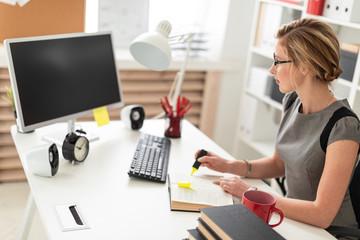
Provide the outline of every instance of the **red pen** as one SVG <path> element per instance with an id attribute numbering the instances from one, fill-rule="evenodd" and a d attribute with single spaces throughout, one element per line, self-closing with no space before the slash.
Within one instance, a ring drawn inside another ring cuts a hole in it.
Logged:
<path id="1" fill-rule="evenodd" d="M 160 104 L 161 102 L 162 107 L 167 115 L 170 115 L 169 111 L 166 107 L 163 101 L 162 100 L 161 98 L 160 100 Z"/>
<path id="2" fill-rule="evenodd" d="M 192 106 L 192 104 L 189 105 L 180 111 L 179 115 L 177 116 L 183 116 Z"/>
<path id="3" fill-rule="evenodd" d="M 180 113 L 186 106 L 186 97 L 181 97 L 181 101 L 179 111 Z"/>
<path id="4" fill-rule="evenodd" d="M 190 102 L 190 100 L 186 98 L 183 100 L 185 101 L 184 105 L 187 106 Z"/>
<path id="5" fill-rule="evenodd" d="M 178 116 L 180 109 L 180 94 L 177 98 L 176 112 Z"/>
<path id="6" fill-rule="evenodd" d="M 173 110 L 172 106 L 171 106 L 167 96 L 165 96 L 166 103 L 169 109 L 170 114 L 168 115 L 173 116 Z"/>
<path id="7" fill-rule="evenodd" d="M 186 105 L 186 97 L 183 96 L 181 100 L 181 106 L 183 109 Z"/>

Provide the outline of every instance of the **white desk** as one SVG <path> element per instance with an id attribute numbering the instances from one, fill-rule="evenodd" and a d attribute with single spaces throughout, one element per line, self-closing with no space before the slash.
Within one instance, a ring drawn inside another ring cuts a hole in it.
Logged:
<path id="1" fill-rule="evenodd" d="M 25 156 L 27 152 L 35 146 L 43 144 L 41 137 L 44 133 L 62 128 L 66 129 L 67 124 L 58 124 L 38 129 L 34 133 L 26 134 L 17 133 L 16 126 L 11 127 L 11 132 L 26 174 L 31 190 L 28 203 L 29 215 L 25 220 L 31 220 L 34 210 L 33 199 L 34 199 L 48 237 L 53 240 L 62 239 L 70 240 L 88 239 L 181 239 L 188 236 L 187 229 L 196 228 L 199 213 L 181 212 L 170 211 L 167 184 L 156 183 L 128 177 L 127 173 L 134 151 L 139 132 L 126 129 L 121 122 L 114 121 L 109 124 L 100 128 L 93 122 L 81 123 L 85 131 L 91 131 L 100 135 L 100 140 L 90 144 L 90 154 L 83 164 L 71 165 L 68 161 L 64 160 L 60 151 L 60 163 L 59 170 L 56 176 L 52 178 L 39 177 L 29 172 Z M 232 160 L 232 157 L 186 120 L 183 123 L 182 135 L 181 139 L 172 139 L 169 169 L 169 173 L 176 172 L 190 173 L 194 158 L 195 151 L 201 148 L 207 149 Z M 62 232 L 53 205 L 71 203 L 78 204 L 91 229 L 66 232 Z M 288 239 L 331 239 L 332 237 L 324 230 L 288 219 L 284 219 L 283 223 L 274 229 Z M 164 126 L 164 120 L 146 120 L 141 131 L 156 135 L 163 136 Z M 26 238 L 29 222 L 24 221 L 22 237 Z M 252 184 L 267 188 L 261 180 L 249 180 Z M 201 169 L 197 172 L 206 171 L 208 169 Z"/>

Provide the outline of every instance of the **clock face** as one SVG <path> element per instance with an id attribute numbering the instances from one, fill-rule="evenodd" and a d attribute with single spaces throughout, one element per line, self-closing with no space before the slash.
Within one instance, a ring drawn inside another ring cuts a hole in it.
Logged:
<path id="1" fill-rule="evenodd" d="M 83 137 L 79 137 L 75 144 L 74 153 L 74 155 L 77 161 L 83 161 L 87 157 L 89 150 L 89 143 L 87 139 L 88 138 Z"/>

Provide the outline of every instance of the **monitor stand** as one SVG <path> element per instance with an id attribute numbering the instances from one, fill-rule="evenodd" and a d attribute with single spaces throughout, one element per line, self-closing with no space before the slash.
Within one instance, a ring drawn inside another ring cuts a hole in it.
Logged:
<path id="1" fill-rule="evenodd" d="M 67 130 L 65 129 L 54 132 L 47 133 L 47 134 L 42 136 L 42 139 L 48 142 L 53 143 L 54 143 L 59 146 L 62 146 L 64 140 L 66 135 L 70 132 L 74 132 L 75 130 L 75 120 L 73 119 L 68 121 L 68 125 Z M 95 141 L 99 139 L 99 136 L 93 133 L 90 133 L 86 131 L 86 138 L 91 142 Z"/>

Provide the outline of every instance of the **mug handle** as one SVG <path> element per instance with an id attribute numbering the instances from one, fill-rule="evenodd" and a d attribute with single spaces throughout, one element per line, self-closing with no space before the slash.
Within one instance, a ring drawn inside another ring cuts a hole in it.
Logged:
<path id="1" fill-rule="evenodd" d="M 279 222 L 275 224 L 269 224 L 270 227 L 275 227 L 281 224 L 281 221 L 282 223 L 284 217 L 282 211 L 279 209 L 275 207 L 272 209 L 272 212 L 277 212 L 275 213 L 279 214 L 280 218 Z"/>

